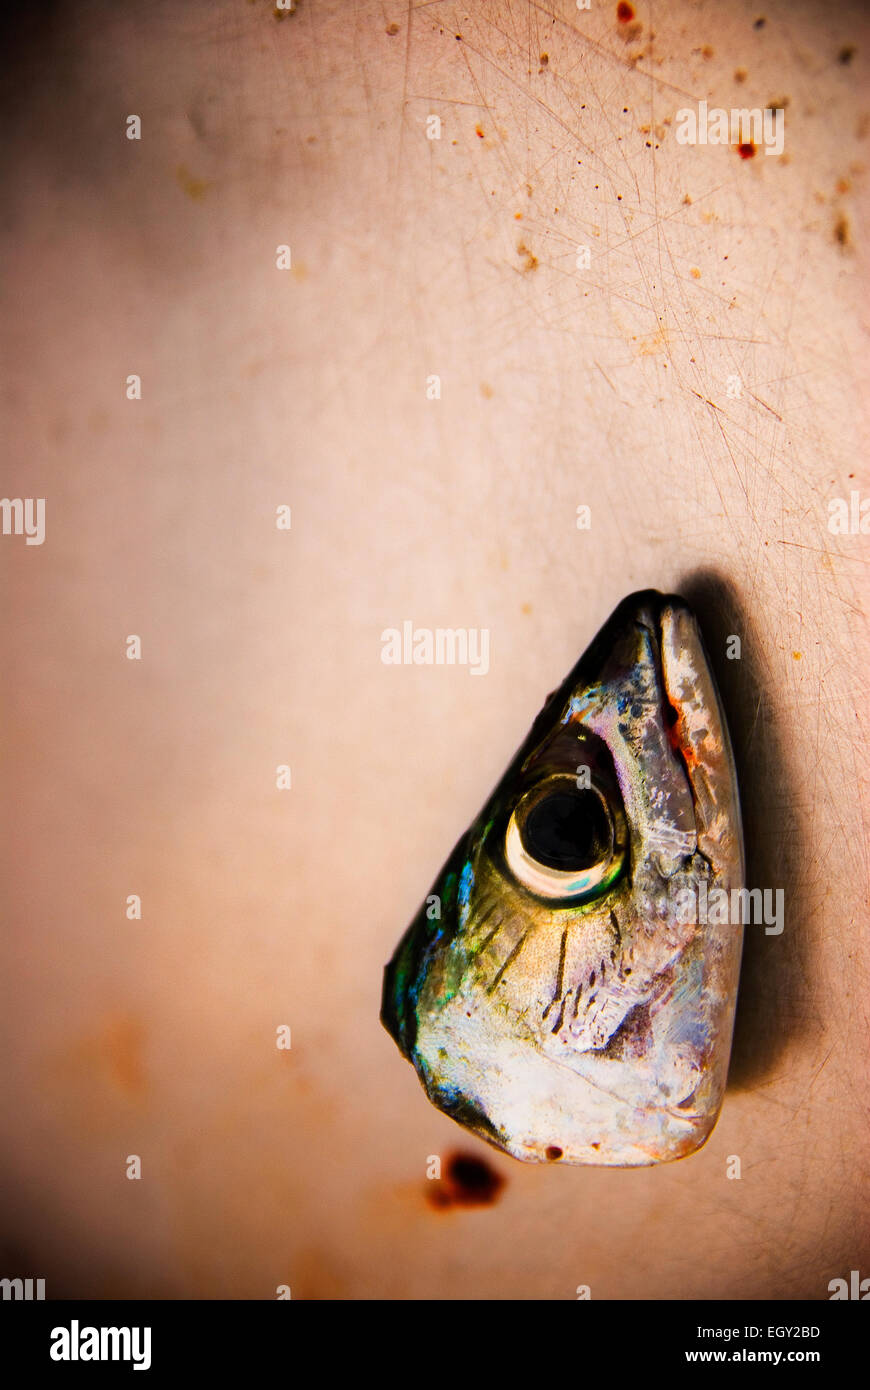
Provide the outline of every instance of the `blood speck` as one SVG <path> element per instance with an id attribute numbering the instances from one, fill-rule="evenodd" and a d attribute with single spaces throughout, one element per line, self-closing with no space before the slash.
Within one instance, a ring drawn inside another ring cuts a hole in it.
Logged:
<path id="1" fill-rule="evenodd" d="M 477 124 L 475 128 L 475 132 L 478 137 L 479 138 L 483 139 L 485 134 L 483 129 L 480 124 Z"/>
<path id="2" fill-rule="evenodd" d="M 546 1158 L 551 1161 L 556 1161 L 562 1158 L 563 1154 L 562 1148 L 558 1146 L 553 1145 L 546 1147 Z"/>
<path id="3" fill-rule="evenodd" d="M 737 151 L 741 158 L 745 160 L 755 157 L 756 151 L 756 147 L 754 143 L 750 142 L 742 143 L 737 146 Z"/>
<path id="4" fill-rule="evenodd" d="M 477 1207 L 493 1205 L 505 1183 L 504 1179 L 488 1161 L 475 1155 L 456 1153 L 447 1158 L 445 1176 L 440 1180 L 427 1182 L 426 1194 L 429 1204 L 438 1211 L 457 1207 Z"/>
<path id="5" fill-rule="evenodd" d="M 618 19 L 620 23 L 629 23 L 635 18 L 635 11 L 632 5 L 625 0 L 620 0 L 616 11 Z"/>

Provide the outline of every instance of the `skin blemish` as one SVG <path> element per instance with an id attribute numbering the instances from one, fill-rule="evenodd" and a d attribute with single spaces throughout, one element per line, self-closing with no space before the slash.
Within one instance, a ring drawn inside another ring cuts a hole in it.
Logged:
<path id="1" fill-rule="evenodd" d="M 756 145 L 752 142 L 747 142 L 736 145 L 737 151 L 741 159 L 747 160 L 754 157 L 756 153 Z"/>
<path id="2" fill-rule="evenodd" d="M 691 267 L 690 272 L 691 276 L 695 279 L 701 279 L 701 272 L 699 268 L 695 267 Z"/>
<path id="3" fill-rule="evenodd" d="M 616 10 L 618 21 L 623 24 L 630 23 L 635 17 L 635 11 L 632 5 L 625 0 L 620 0 Z"/>
<path id="4" fill-rule="evenodd" d="M 738 67 L 734 73 L 734 81 L 741 84 L 745 82 L 748 74 L 746 69 L 742 67 Z"/>
<path id="5" fill-rule="evenodd" d="M 487 1160 L 475 1155 L 454 1152 L 447 1160 L 443 1179 L 427 1182 L 426 1195 L 428 1203 L 437 1210 L 445 1210 L 458 1207 L 470 1208 L 494 1205 L 506 1181 Z"/>
<path id="6" fill-rule="evenodd" d="M 389 36 L 394 36 L 398 34 L 400 30 L 400 26 L 396 22 L 391 22 L 386 28 L 385 32 Z"/>
<path id="7" fill-rule="evenodd" d="M 563 1154 L 562 1148 L 558 1146 L 553 1145 L 546 1147 L 546 1158 L 550 1161 L 557 1161 L 562 1158 Z"/>
<path id="8" fill-rule="evenodd" d="M 837 61 L 843 65 L 848 65 L 852 60 L 857 50 L 854 45 L 847 45 L 839 51 Z"/>
<path id="9" fill-rule="evenodd" d="M 523 273 L 529 273 L 538 268 L 539 263 L 538 259 L 530 250 L 522 240 L 517 244 L 517 253 L 521 256 L 525 257 L 525 262 L 523 268 Z"/>
<path id="10" fill-rule="evenodd" d="M 834 238 L 840 246 L 845 247 L 851 245 L 851 238 L 849 222 L 845 215 L 841 215 L 836 222 L 834 228 Z"/>
<path id="11" fill-rule="evenodd" d="M 206 193 L 211 186 L 210 182 L 193 176 L 185 165 L 179 165 L 175 172 L 177 182 L 184 193 L 194 201 L 202 202 Z"/>
<path id="12" fill-rule="evenodd" d="M 475 132 L 478 137 L 482 139 L 485 137 L 485 133 L 481 125 L 477 124 L 475 128 Z"/>

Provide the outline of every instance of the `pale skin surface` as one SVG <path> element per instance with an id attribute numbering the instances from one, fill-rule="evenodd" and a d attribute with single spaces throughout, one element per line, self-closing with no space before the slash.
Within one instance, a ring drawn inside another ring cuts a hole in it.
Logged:
<path id="1" fill-rule="evenodd" d="M 68 6 L 40 16 L 14 50 L 4 153 L 6 495 L 47 498 L 45 544 L 3 536 L 4 946 L 3 1275 L 46 1275 L 49 1295 L 271 1298 L 283 1283 L 298 1297 L 569 1298 L 584 1284 L 595 1298 L 828 1298 L 828 1281 L 870 1265 L 860 1190 L 867 1174 L 866 578 L 870 539 L 828 531 L 828 501 L 867 486 L 862 207 L 867 168 L 866 31 L 858 6 L 639 5 L 640 32 L 618 24 L 614 6 L 340 4 L 301 0 L 293 16 L 239 3 Z M 784 933 L 749 927 L 732 1083 L 708 1146 L 673 1166 L 627 1171 L 522 1166 L 488 1149 L 434 1110 L 378 1020 L 382 967 L 455 840 L 482 805 L 544 700 L 621 597 L 647 585 L 694 596 L 722 683 L 742 775 L 750 883 L 786 890 Z M 783 157 L 676 143 L 675 111 L 693 103 L 760 107 L 788 97 Z M 491 671 L 382 666 L 380 632 L 409 618 L 419 626 L 488 627 Z M 425 1201 L 427 1157 L 460 1149 L 487 1157 L 507 1182 L 492 1208 L 441 1212 Z M 142 116 L 141 142 L 124 138 L 128 113 Z M 727 635 L 742 636 L 741 661 L 724 659 Z M 292 765 L 292 791 L 276 790 L 276 767 Z M 142 921 L 126 919 L 127 895 L 142 895 Z M 124 398 L 129 374 L 142 376 L 142 401 Z M 293 507 L 292 531 L 275 528 L 278 505 Z M 278 1025 L 291 1025 L 292 1051 L 275 1049 Z M 142 637 L 142 661 L 125 659 L 129 634 Z M 142 1157 L 142 1181 L 126 1179 L 129 1154 Z M 441 116 L 441 140 L 426 139 L 427 116 Z M 292 269 L 275 268 L 281 243 L 292 247 Z"/>

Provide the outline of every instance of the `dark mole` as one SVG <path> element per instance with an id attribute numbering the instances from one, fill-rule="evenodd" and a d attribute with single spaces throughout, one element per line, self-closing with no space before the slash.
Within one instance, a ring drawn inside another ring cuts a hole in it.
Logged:
<path id="1" fill-rule="evenodd" d="M 847 246 L 850 242 L 850 232 L 848 219 L 842 214 L 837 221 L 834 228 L 834 235 L 837 242 L 842 246 Z"/>
<path id="2" fill-rule="evenodd" d="M 598 1150 L 600 1147 L 600 1141 L 596 1142 L 592 1142 L 590 1146 L 594 1149 Z"/>
<path id="3" fill-rule="evenodd" d="M 443 1210 L 453 1207 L 472 1207 L 493 1205 L 506 1181 L 488 1161 L 478 1156 L 464 1153 L 454 1153 L 447 1159 L 445 1175 L 440 1181 L 429 1181 L 426 1185 L 426 1196 L 430 1204 L 437 1209 Z"/>
<path id="4" fill-rule="evenodd" d="M 546 1156 L 549 1161 L 556 1161 L 562 1158 L 563 1152 L 562 1148 L 558 1146 L 553 1145 L 546 1147 Z"/>
<path id="5" fill-rule="evenodd" d="M 741 158 L 745 160 L 754 157 L 756 153 L 756 147 L 751 141 L 747 143 L 742 143 L 737 146 L 737 151 Z"/>
<path id="6" fill-rule="evenodd" d="M 844 65 L 848 65 L 856 53 L 856 49 L 854 45 L 847 45 L 841 49 L 838 55 L 838 62 Z"/>
<path id="7" fill-rule="evenodd" d="M 627 23 L 634 19 L 635 13 L 633 6 L 625 0 L 620 0 L 616 11 L 619 22 L 623 23 Z"/>
<path id="8" fill-rule="evenodd" d="M 754 22 L 753 26 L 756 30 L 760 29 L 764 27 L 766 23 L 766 19 L 763 17 L 758 17 Z"/>

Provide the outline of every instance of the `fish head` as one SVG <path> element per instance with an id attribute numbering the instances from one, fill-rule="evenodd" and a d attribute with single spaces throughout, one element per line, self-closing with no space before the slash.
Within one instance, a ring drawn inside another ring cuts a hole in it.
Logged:
<path id="1" fill-rule="evenodd" d="M 558 690 L 550 696 L 522 746 L 479 816 L 456 847 L 385 971 L 382 1020 L 418 1073 L 431 1100 L 458 1121 L 518 1159 L 636 1166 L 680 1157 L 703 1144 L 715 1122 L 726 1077 L 742 935 L 739 924 L 701 922 L 698 906 L 714 888 L 733 889 L 744 882 L 738 793 L 728 733 L 696 620 L 683 599 L 644 590 L 622 602 Z"/>

